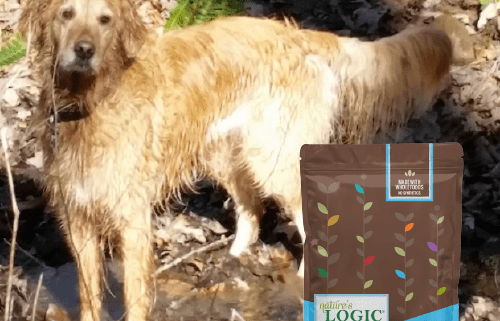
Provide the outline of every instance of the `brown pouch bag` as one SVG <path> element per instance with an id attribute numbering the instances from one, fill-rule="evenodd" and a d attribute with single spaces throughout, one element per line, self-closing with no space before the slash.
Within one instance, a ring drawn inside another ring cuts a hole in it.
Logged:
<path id="1" fill-rule="evenodd" d="M 306 237 L 304 248 L 304 321 L 400 321 L 405 320 L 426 321 L 431 320 L 458 321 L 458 287 L 460 267 L 461 207 L 461 192 L 463 172 L 462 147 L 456 143 L 433 144 L 303 145 L 300 153 L 303 214 Z"/>

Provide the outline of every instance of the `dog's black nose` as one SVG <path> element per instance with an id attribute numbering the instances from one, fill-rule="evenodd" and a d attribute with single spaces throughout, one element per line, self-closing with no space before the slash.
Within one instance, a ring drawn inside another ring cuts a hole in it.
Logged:
<path id="1" fill-rule="evenodd" d="M 79 58 L 83 60 L 87 60 L 91 58 L 94 55 L 95 51 L 95 47 L 91 42 L 85 41 L 80 41 L 75 44 L 74 50 L 78 58 Z"/>

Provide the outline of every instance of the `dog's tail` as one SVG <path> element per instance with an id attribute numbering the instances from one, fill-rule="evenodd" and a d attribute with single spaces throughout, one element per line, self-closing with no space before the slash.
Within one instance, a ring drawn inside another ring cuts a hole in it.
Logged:
<path id="1" fill-rule="evenodd" d="M 377 132 L 384 132 L 407 122 L 409 117 L 414 113 L 422 115 L 430 106 L 432 102 L 440 92 L 449 85 L 450 80 L 448 72 L 452 59 L 452 45 L 448 36 L 442 31 L 431 28 L 411 28 L 397 35 L 372 42 L 363 42 L 357 39 L 349 38 L 339 38 L 340 61 L 334 63 L 342 82 L 340 102 L 342 103 L 342 110 L 341 125 L 336 127 L 340 129 L 333 139 L 343 143 L 366 143 L 371 142 Z"/>

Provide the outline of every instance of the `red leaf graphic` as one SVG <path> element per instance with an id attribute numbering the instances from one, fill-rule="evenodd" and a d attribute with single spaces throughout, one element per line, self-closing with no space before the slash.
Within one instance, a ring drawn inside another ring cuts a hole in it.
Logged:
<path id="1" fill-rule="evenodd" d="M 370 256 L 366 258 L 364 262 L 364 266 L 366 266 L 372 263 L 374 259 L 374 256 Z"/>

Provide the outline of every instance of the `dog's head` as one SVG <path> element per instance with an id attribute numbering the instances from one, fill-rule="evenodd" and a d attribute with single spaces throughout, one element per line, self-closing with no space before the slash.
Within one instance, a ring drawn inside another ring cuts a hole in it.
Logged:
<path id="1" fill-rule="evenodd" d="M 122 58 L 132 58 L 138 51 L 143 44 L 146 33 L 145 27 L 137 14 L 133 0 L 28 0 L 20 20 L 20 30 L 27 39 L 30 32 L 33 46 L 43 55 L 50 55 L 57 68 L 58 73 L 77 75 L 81 77 L 97 76 L 106 64 L 116 64 Z"/>

